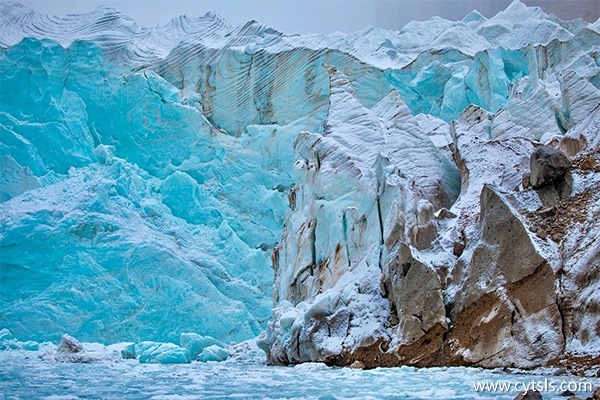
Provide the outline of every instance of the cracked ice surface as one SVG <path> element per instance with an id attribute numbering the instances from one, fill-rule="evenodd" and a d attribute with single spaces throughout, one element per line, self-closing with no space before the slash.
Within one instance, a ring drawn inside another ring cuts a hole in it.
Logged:
<path id="1" fill-rule="evenodd" d="M 557 386 L 562 382 L 592 382 L 598 385 L 598 379 L 501 373 L 473 368 L 380 368 L 368 371 L 328 367 L 323 364 L 310 363 L 292 367 L 269 367 L 261 364 L 219 363 L 198 363 L 174 365 L 142 364 L 133 361 L 75 364 L 39 361 L 32 352 L 13 351 L 0 353 L 0 388 L 7 397 L 28 398 L 32 396 L 43 398 L 84 398 L 88 397 L 103 398 L 125 397 L 129 399 L 167 398 L 188 399 L 219 399 L 227 395 L 242 398 L 330 399 L 345 398 L 370 399 L 430 399 L 434 398 L 455 399 L 482 399 L 513 398 L 517 393 L 475 392 L 473 382 L 496 382 L 501 381 L 513 384 L 520 382 L 550 382 Z M 544 399 L 561 399 L 559 392 L 545 392 Z M 584 397 L 591 392 L 576 392 L 578 396 Z"/>

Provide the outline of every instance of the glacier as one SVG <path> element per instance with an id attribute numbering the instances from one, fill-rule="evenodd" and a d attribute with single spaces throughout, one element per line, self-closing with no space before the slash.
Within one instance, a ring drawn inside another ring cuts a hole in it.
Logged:
<path id="1" fill-rule="evenodd" d="M 100 7 L 88 13 L 61 18 L 44 15 L 16 3 L 0 3 L 0 17 L 0 324 L 21 340 L 58 342 L 65 332 L 85 342 L 133 342 L 129 356 L 147 359 L 161 344 L 185 361 L 224 359 L 224 345 L 260 336 L 259 343 L 273 363 L 324 362 L 346 366 L 358 361 L 367 367 L 404 365 L 462 365 L 535 367 L 559 362 L 562 355 L 597 356 L 600 351 L 600 315 L 598 311 L 599 222 L 600 142 L 600 22 L 564 21 L 516 1 L 489 20 L 475 11 L 459 22 L 437 18 L 408 24 L 398 32 L 371 28 L 352 33 L 288 35 L 253 21 L 237 28 L 212 12 L 200 18 L 179 17 L 164 26 L 144 27 L 111 8 Z M 545 201 L 554 195 L 532 190 L 523 183 L 532 151 L 543 144 L 563 150 L 573 161 L 573 195 L 551 206 L 579 213 L 544 239 L 541 226 L 550 226 Z"/>

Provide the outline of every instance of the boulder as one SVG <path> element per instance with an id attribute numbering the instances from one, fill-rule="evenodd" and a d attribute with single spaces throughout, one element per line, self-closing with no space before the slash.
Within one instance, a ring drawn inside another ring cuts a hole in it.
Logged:
<path id="1" fill-rule="evenodd" d="M 540 147 L 534 151 L 530 159 L 530 170 L 531 168 L 530 182 L 534 189 L 540 188 L 551 183 L 557 182 L 563 179 L 569 170 L 571 165 L 569 160 L 565 154 L 558 150 L 547 147 Z"/>
<path id="2" fill-rule="evenodd" d="M 108 361 L 115 362 L 120 358 L 118 352 L 112 351 L 101 345 L 97 344 L 87 344 L 85 346 L 72 336 L 65 334 L 56 348 L 51 348 L 39 357 L 45 361 L 53 361 L 63 363 L 92 363 Z"/>
<path id="3" fill-rule="evenodd" d="M 365 369 L 365 365 L 361 362 L 362 361 L 356 360 L 349 366 L 349 368 L 356 369 Z"/>
<path id="4" fill-rule="evenodd" d="M 84 351 L 84 347 L 80 344 L 78 340 L 68 334 L 64 334 L 59 344 L 56 349 L 57 352 L 62 353 L 79 353 Z"/>

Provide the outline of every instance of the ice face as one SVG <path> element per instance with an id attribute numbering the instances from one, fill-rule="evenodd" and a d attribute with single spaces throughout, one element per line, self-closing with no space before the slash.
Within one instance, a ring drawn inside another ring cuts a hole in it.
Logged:
<path id="1" fill-rule="evenodd" d="M 350 343 L 366 343 L 374 332 L 384 336 L 391 301 L 380 297 L 380 282 L 392 276 L 378 268 L 392 257 L 382 246 L 389 237 L 406 239 L 408 246 L 402 250 L 419 262 L 424 273 L 434 270 L 433 261 L 453 260 L 447 251 L 449 223 L 434 221 L 434 213 L 448 207 L 457 212 L 477 205 L 479 193 L 489 174 L 507 186 L 517 181 L 503 162 L 487 169 L 483 148 L 468 144 L 518 137 L 524 140 L 552 141 L 569 131 L 572 146 L 596 141 L 593 131 L 599 102 L 598 26 L 576 21 L 567 23 L 516 2 L 490 20 L 474 12 L 458 23 L 435 18 L 425 22 L 412 22 L 396 33 L 372 28 L 351 34 L 289 36 L 254 22 L 235 28 L 213 13 L 197 19 L 181 17 L 157 28 L 142 27 L 111 9 L 101 8 L 79 16 L 50 19 L 11 2 L 0 5 L 0 159 L 1 323 L 21 339 L 58 340 L 66 332 L 84 341 L 169 341 L 178 344 L 182 333 L 193 332 L 216 343 L 188 338 L 185 346 L 194 357 L 206 351 L 206 360 L 220 357 L 214 345 L 247 339 L 263 331 L 271 316 L 273 278 L 275 274 L 275 322 L 281 328 L 270 337 L 282 344 L 312 318 L 337 312 L 341 303 L 355 316 Z M 295 292 L 289 288 L 294 279 L 329 259 L 329 274 Z M 341 325 L 333 337 L 322 336 L 324 349 L 339 351 L 346 333 Z M 472 161 L 482 176 L 469 180 L 466 165 Z M 522 152 L 503 160 L 520 166 Z M 492 158 L 503 161 L 501 151 Z"/>
<path id="2" fill-rule="evenodd" d="M 286 188 L 291 185 L 290 175 L 281 166 L 292 163 L 289 127 L 267 126 L 248 127 L 248 135 L 240 139 L 218 133 L 197 109 L 182 103 L 174 87 L 152 72 L 135 73 L 121 79 L 122 68 L 111 64 L 95 64 L 102 56 L 99 47 L 88 44 L 72 45 L 69 55 L 61 46 L 48 41 L 26 40 L 2 53 L 2 112 L 2 155 L 8 168 L 2 185 L 6 200 L 2 205 L 2 323 L 24 338 L 58 340 L 66 330 L 82 340 L 118 341 L 127 340 L 178 340 L 180 332 L 192 331 L 230 341 L 238 341 L 258 334 L 269 312 L 271 272 L 268 250 L 279 240 Z"/>

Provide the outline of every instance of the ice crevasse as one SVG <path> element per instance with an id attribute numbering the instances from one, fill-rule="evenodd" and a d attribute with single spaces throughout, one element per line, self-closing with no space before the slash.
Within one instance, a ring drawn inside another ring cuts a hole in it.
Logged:
<path id="1" fill-rule="evenodd" d="M 594 168 L 573 171 L 573 196 L 586 208 L 565 237 L 543 238 L 535 234 L 546 196 L 523 186 L 521 176 L 529 171 L 529 156 L 540 144 L 560 148 L 572 157 L 597 157 L 600 98 L 599 24 L 562 20 L 516 1 L 489 20 L 474 11 L 460 22 L 440 19 L 410 23 L 398 32 L 370 28 L 350 34 L 287 35 L 253 21 L 235 28 L 213 12 L 199 18 L 180 17 L 163 26 L 145 28 L 110 7 L 63 18 L 45 16 L 15 3 L 0 4 L 0 221 L 0 324 L 22 340 L 57 341 L 67 332 L 82 341 L 139 342 L 131 350 L 143 352 L 143 342 L 179 342 L 181 333 L 192 332 L 220 343 L 240 342 L 267 330 L 260 341 L 271 361 L 286 363 L 309 361 L 349 364 L 358 360 L 370 366 L 400 364 L 543 365 L 564 352 L 598 352 L 600 315 L 586 311 L 598 305 L 598 176 Z M 526 295 L 541 281 L 545 297 L 537 302 Z M 505 260 L 518 242 L 520 266 Z"/>

